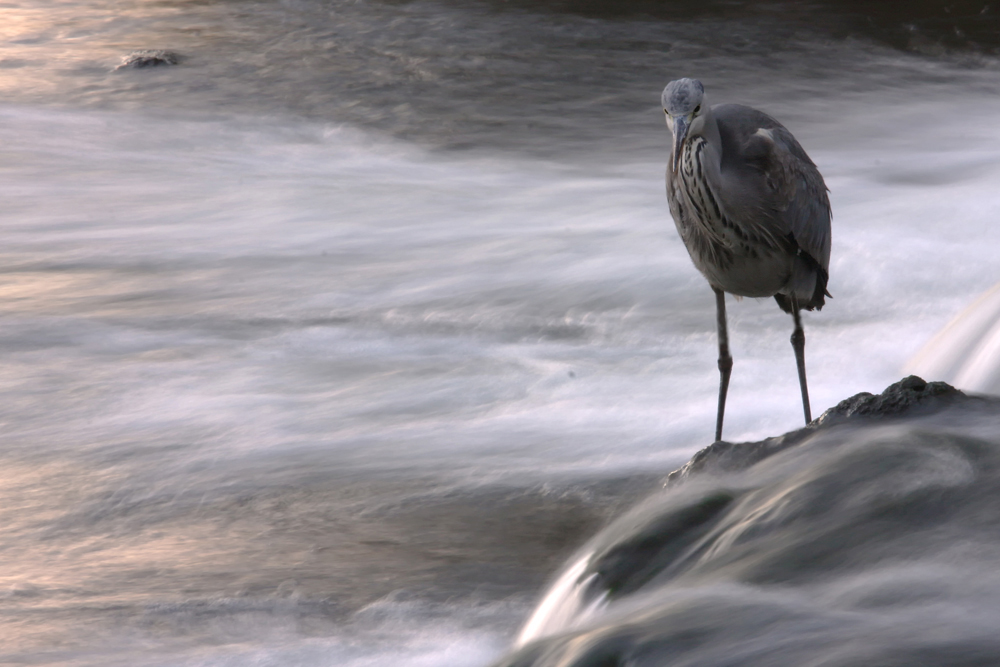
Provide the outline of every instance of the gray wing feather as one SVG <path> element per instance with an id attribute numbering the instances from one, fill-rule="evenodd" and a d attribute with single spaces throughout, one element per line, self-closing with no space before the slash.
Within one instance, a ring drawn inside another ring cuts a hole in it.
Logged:
<path id="1" fill-rule="evenodd" d="M 766 114 L 742 105 L 718 105 L 712 109 L 718 125 L 723 144 L 723 171 L 733 171 L 735 177 L 727 182 L 741 184 L 731 191 L 729 199 L 735 199 L 731 208 L 742 213 L 736 216 L 745 227 L 769 236 L 792 237 L 800 249 L 806 253 L 828 272 L 831 240 L 831 212 L 826 186 L 817 168 L 790 132 L 776 120 Z"/>

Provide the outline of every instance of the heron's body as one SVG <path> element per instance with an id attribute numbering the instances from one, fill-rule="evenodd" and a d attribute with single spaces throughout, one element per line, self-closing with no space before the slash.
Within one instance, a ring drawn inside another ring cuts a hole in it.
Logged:
<path id="1" fill-rule="evenodd" d="M 667 170 L 667 196 L 675 225 L 697 269 L 703 274 L 718 296 L 721 380 L 717 436 L 719 440 L 731 362 L 726 331 L 724 293 L 750 297 L 774 297 L 782 309 L 794 315 L 796 326 L 793 342 L 796 350 L 806 420 L 810 418 L 804 363 L 804 340 L 798 310 L 821 309 L 825 302 L 830 254 L 830 206 L 823 177 L 791 133 L 772 117 L 749 107 L 729 103 L 708 108 L 700 82 L 683 78 L 668 85 L 663 95 L 664 108 L 674 139 L 670 165 Z"/>
<path id="2" fill-rule="evenodd" d="M 734 295 L 750 297 L 796 296 L 800 309 L 822 308 L 824 302 L 830 247 L 830 209 L 823 178 L 793 136 L 772 117 L 744 105 L 716 105 L 706 112 L 706 125 L 714 121 L 716 131 L 692 137 L 683 144 L 678 172 L 667 170 L 667 189 L 672 217 L 696 267 L 712 285 Z"/>

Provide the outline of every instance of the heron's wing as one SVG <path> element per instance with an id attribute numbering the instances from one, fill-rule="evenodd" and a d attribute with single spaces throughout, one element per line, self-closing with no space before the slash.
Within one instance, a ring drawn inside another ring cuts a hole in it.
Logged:
<path id="1" fill-rule="evenodd" d="M 786 237 L 790 235 L 800 249 L 809 255 L 826 272 L 829 266 L 831 239 L 831 212 L 826 186 L 817 168 L 790 132 L 770 116 L 751 108 L 738 105 L 722 105 L 714 108 L 723 142 L 725 167 L 734 172 L 732 182 L 739 183 L 740 209 L 746 213 L 740 219 L 745 226 L 767 231 L 772 235 Z"/>
<path id="2" fill-rule="evenodd" d="M 788 130 L 780 127 L 759 130 L 748 141 L 748 153 L 762 153 L 762 158 L 759 162 L 767 187 L 775 194 L 772 200 L 774 215 L 782 221 L 801 249 L 812 257 L 827 272 L 829 267 L 831 239 L 831 212 L 826 186 L 817 168 Z"/>

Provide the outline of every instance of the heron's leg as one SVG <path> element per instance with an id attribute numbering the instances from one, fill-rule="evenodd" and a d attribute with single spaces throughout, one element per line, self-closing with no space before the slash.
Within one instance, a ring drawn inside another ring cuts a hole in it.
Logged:
<path id="1" fill-rule="evenodd" d="M 729 351 L 725 303 L 725 295 L 723 291 L 712 286 L 716 296 L 717 312 L 717 321 L 719 352 L 718 366 L 720 373 L 720 383 L 715 440 L 719 442 L 722 438 L 722 431 L 726 400 L 733 361 Z"/>
<path id="2" fill-rule="evenodd" d="M 807 385 L 804 354 L 805 338 L 800 316 L 800 311 L 795 302 L 793 300 L 793 315 L 795 327 L 791 337 L 791 342 L 795 353 L 802 398 L 803 407 L 806 424 L 812 421 L 810 404 Z"/>

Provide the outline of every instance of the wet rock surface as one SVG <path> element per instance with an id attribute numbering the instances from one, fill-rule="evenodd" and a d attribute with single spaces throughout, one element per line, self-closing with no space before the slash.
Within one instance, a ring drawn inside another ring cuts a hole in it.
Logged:
<path id="1" fill-rule="evenodd" d="M 667 484 L 673 484 L 694 473 L 706 471 L 731 472 L 744 469 L 772 455 L 801 443 L 819 431 L 846 424 L 858 424 L 872 420 L 887 420 L 932 414 L 949 407 L 963 404 L 972 407 L 1000 409 L 1000 399 L 984 396 L 970 396 L 944 382 L 928 382 L 919 377 L 911 375 L 891 385 L 878 395 L 862 392 L 842 401 L 803 428 L 757 442 L 733 443 L 725 441 L 718 441 L 700 451 L 684 466 L 668 475 Z"/>
<path id="2" fill-rule="evenodd" d="M 166 50 L 137 50 L 123 56 L 121 63 L 115 69 L 116 71 L 126 69 L 140 69 L 152 67 L 167 66 L 177 65 L 181 62 L 182 58 L 179 54 Z"/>

